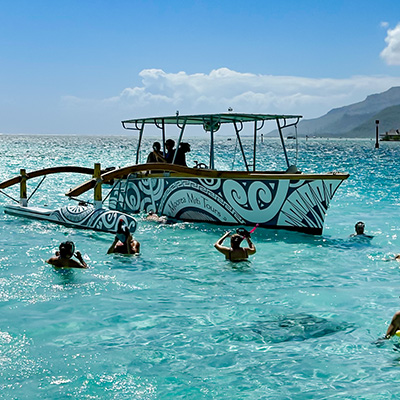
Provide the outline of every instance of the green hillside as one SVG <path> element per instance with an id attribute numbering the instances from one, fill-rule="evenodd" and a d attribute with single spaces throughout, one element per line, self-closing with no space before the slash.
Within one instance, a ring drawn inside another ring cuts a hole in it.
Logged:
<path id="1" fill-rule="evenodd" d="M 386 131 L 400 128 L 400 87 L 393 87 L 382 93 L 374 94 L 367 97 L 364 101 L 339 108 L 333 109 L 323 116 L 315 119 L 304 120 L 299 123 L 298 132 L 300 136 L 319 136 L 342 137 L 372 137 L 375 133 L 375 119 L 380 120 L 380 132 L 384 133 Z"/>

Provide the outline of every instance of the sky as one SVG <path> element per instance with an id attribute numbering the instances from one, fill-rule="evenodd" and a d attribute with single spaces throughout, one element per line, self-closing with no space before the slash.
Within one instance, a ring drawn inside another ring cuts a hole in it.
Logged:
<path id="1" fill-rule="evenodd" d="M 307 119 L 319 117 L 332 109 L 364 100 L 370 94 L 382 92 L 400 84 L 400 2 L 393 0 L 317 0 L 249 0 L 245 1 L 225 0 L 68 0 L 0 0 L 0 134 L 126 134 L 121 125 L 121 120 L 145 117 L 180 114 L 215 113 L 226 112 L 230 106 L 236 112 L 275 114 L 301 114 Z"/>

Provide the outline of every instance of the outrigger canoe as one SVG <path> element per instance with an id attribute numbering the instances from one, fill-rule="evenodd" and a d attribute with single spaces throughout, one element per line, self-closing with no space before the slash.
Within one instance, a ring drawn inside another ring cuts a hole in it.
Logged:
<path id="1" fill-rule="evenodd" d="M 66 173 L 75 173 L 92 175 L 97 180 L 101 173 L 100 164 L 96 164 L 94 169 L 75 166 L 63 166 L 43 169 L 26 173 L 25 169 L 21 169 L 20 175 L 0 183 L 0 192 L 16 202 L 18 204 L 8 204 L 4 206 L 4 213 L 20 217 L 44 220 L 74 228 L 87 229 L 112 233 L 116 233 L 118 228 L 119 221 L 122 219 L 132 234 L 136 229 L 136 221 L 134 217 L 120 211 L 110 210 L 104 207 L 101 198 L 101 185 L 95 186 L 95 199 L 93 205 L 80 200 L 78 204 L 64 206 L 54 209 L 50 209 L 42 207 L 31 206 L 27 203 L 40 186 L 46 176 L 53 174 Z M 20 197 L 18 201 L 7 194 L 1 189 L 5 189 L 16 184 L 20 184 Z M 27 186 L 26 182 L 30 179 L 38 177 L 43 178 L 28 199 L 27 195 Z"/>
<path id="2" fill-rule="evenodd" d="M 100 177 L 102 183 L 112 183 L 108 208 L 130 214 L 151 211 L 161 215 L 184 221 L 205 222 L 228 225 L 242 225 L 291 230 L 314 234 L 322 234 L 324 221 L 330 202 L 341 183 L 348 178 L 349 174 L 337 172 L 321 173 L 303 173 L 294 165 L 290 164 L 282 130 L 289 127 L 296 127 L 302 116 L 290 115 L 221 113 L 223 114 L 182 115 L 125 120 L 121 122 L 124 128 L 138 132 L 138 142 L 136 154 L 136 164 L 102 173 Z M 182 141 L 186 128 L 194 126 L 201 127 L 210 140 L 210 150 L 208 159 L 193 168 L 176 164 L 176 151 L 172 163 L 140 163 L 140 155 L 145 127 L 152 126 L 158 128 L 165 156 L 166 128 L 170 125 L 178 129 L 177 149 Z M 221 127 L 229 124 L 233 126 L 245 167 L 241 170 L 216 170 L 216 145 L 215 136 Z M 261 131 L 266 121 L 275 121 L 279 135 L 286 166 L 280 171 L 271 171 L 259 170 L 258 160 L 263 157 L 262 150 L 259 145 Z M 98 179 L 92 179 L 67 192 L 66 196 L 78 196 L 97 185 Z M 245 151 L 241 134 L 244 124 L 252 124 L 252 144 L 249 158 L 249 148 Z"/>

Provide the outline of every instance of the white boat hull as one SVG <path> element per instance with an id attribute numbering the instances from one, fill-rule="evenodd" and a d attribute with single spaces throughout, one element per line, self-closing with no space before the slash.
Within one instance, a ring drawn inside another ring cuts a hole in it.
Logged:
<path id="1" fill-rule="evenodd" d="M 237 179 L 182 177 L 160 177 L 154 178 L 132 177 L 117 184 L 112 191 L 109 202 L 110 209 L 120 210 L 130 214 L 151 211 L 170 217 L 186 221 L 200 221 L 231 225 L 256 225 L 268 228 L 280 228 L 305 232 L 315 234 L 321 234 L 326 213 L 331 199 L 344 178 L 340 178 L 327 174 L 313 179 L 308 175 L 302 179 L 300 175 L 290 178 L 284 175 L 272 178 L 267 177 L 254 179 L 248 178 Z"/>

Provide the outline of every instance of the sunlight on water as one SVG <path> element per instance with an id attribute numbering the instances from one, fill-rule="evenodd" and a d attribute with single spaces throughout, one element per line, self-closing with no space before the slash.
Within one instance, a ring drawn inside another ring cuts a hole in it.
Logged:
<path id="1" fill-rule="evenodd" d="M 257 229 L 252 236 L 258 251 L 251 261 L 233 265 L 214 250 L 213 244 L 225 231 L 224 227 L 190 223 L 158 225 L 139 218 L 135 236 L 141 243 L 141 256 L 131 257 L 105 254 L 114 237 L 105 233 L 75 230 L 62 226 L 0 214 L 0 366 L 2 371 L 0 386 L 2 398 L 179 399 L 213 399 L 392 398 L 397 396 L 398 369 L 400 365 L 400 344 L 398 338 L 376 345 L 375 341 L 384 334 L 393 313 L 399 309 L 400 263 L 389 260 L 400 251 L 399 192 L 400 148 L 398 143 L 384 143 L 378 151 L 371 140 L 300 140 L 297 166 L 304 172 L 343 171 L 351 174 L 338 190 L 329 208 L 322 237 L 283 231 Z M 0 140 L 2 158 L 0 181 L 11 178 L 23 167 L 28 171 L 59 165 L 77 165 L 90 167 L 97 161 L 106 167 L 134 164 L 136 139 L 128 137 L 69 137 L 3 136 Z M 48 176 L 30 203 L 52 207 L 68 204 L 65 191 L 88 178 L 75 175 Z M 90 269 L 65 273 L 55 272 L 45 262 L 66 239 L 73 240 L 86 259 Z M 269 139 L 260 145 L 259 165 L 268 170 L 282 170 L 285 165 L 278 140 Z M 220 138 L 217 167 L 223 169 L 240 166 L 239 151 L 235 142 Z M 209 145 L 206 141 L 193 139 L 189 162 L 206 162 Z M 371 240 L 349 239 L 358 220 L 365 221 L 367 233 L 375 237 Z M 19 188 L 9 188 L 6 192 L 17 199 Z M 288 155 L 295 158 L 295 144 L 289 144 Z M 147 140 L 143 157 L 150 151 L 152 140 Z M 28 181 L 28 196 L 37 183 Z M 0 206 L 12 201 L 2 195 Z"/>

